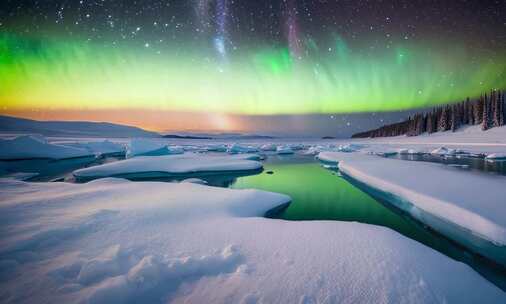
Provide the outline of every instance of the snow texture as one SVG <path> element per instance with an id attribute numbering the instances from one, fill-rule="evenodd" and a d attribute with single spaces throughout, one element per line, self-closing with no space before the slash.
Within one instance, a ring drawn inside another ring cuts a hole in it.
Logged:
<path id="1" fill-rule="evenodd" d="M 31 183 L 9 180 L 0 180 L 0 299 L 5 303 L 314 303 L 499 303 L 506 302 L 506 294 L 481 277 L 469 267 L 388 229 L 359 223 L 327 221 L 293 222 L 260 218 L 266 211 L 289 201 L 285 195 L 253 190 L 235 190 L 184 183 L 130 182 L 121 179 L 107 178 L 83 184 L 53 183 Z"/>

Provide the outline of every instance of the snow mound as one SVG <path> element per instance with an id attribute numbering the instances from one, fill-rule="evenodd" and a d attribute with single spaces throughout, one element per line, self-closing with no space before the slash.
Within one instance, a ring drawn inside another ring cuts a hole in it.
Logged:
<path id="1" fill-rule="evenodd" d="M 135 138 L 130 140 L 127 150 L 126 156 L 129 158 L 137 156 L 143 156 L 150 155 L 148 156 L 160 155 L 164 155 L 168 154 L 167 145 L 160 141 L 154 139 L 142 138 Z"/>
<path id="2" fill-rule="evenodd" d="M 328 221 L 293 222 L 260 218 L 267 210 L 289 202 L 289 196 L 254 190 L 237 190 L 204 186 L 187 183 L 131 182 L 120 179 L 107 178 L 84 184 L 52 183 L 29 183 L 17 181 L 0 181 L 0 297 L 11 302 L 44 303 L 225 303 L 250 303 L 255 301 L 267 303 L 298 303 L 302 301 L 370 303 L 430 303 L 439 302 L 462 303 L 503 303 L 506 299 L 505 293 L 482 278 L 469 267 L 388 229 L 359 223 Z"/>
<path id="3" fill-rule="evenodd" d="M 448 237 L 499 263 L 506 264 L 506 210 L 504 206 L 504 185 L 506 185 L 506 177 L 453 170 L 444 165 L 424 162 L 411 162 L 358 154 L 347 156 L 340 153 L 327 153 L 324 157 L 338 162 L 338 166 L 341 173 L 365 185 L 371 191 Z"/>
<path id="4" fill-rule="evenodd" d="M 291 150 L 296 151 L 302 150 L 306 148 L 307 147 L 303 144 L 289 144 L 288 146 Z"/>
<path id="5" fill-rule="evenodd" d="M 214 156 L 189 153 L 190 154 L 155 156 L 141 156 L 119 161 L 81 169 L 74 171 L 73 174 L 77 179 L 82 180 L 92 179 L 115 176 L 120 177 L 145 178 L 152 178 L 165 177 L 177 175 L 183 175 L 195 173 L 208 173 L 212 172 L 217 173 L 223 172 L 238 171 L 260 170 L 263 166 L 259 162 L 232 156 Z M 257 157 L 248 155 L 244 157 Z"/>
<path id="6" fill-rule="evenodd" d="M 270 143 L 269 144 L 265 144 L 261 146 L 260 145 L 260 150 L 263 151 L 276 151 L 277 147 L 277 145 Z"/>
<path id="7" fill-rule="evenodd" d="M 431 150 L 431 154 L 435 155 L 444 156 L 452 156 L 457 154 L 457 150 L 455 149 L 448 148 L 444 147 L 440 147 L 436 149 L 435 148 L 432 152 Z"/>
<path id="8" fill-rule="evenodd" d="M 234 144 L 233 144 L 228 148 L 228 152 L 232 154 L 245 153 L 254 153 L 258 152 L 258 149 L 256 147 L 250 146 L 240 145 L 236 143 Z"/>
<path id="9" fill-rule="evenodd" d="M 280 155 L 294 154 L 294 150 L 289 146 L 278 146 L 276 150 L 276 153 Z"/>
<path id="10" fill-rule="evenodd" d="M 217 144 L 213 145 L 209 145 L 205 147 L 205 150 L 212 152 L 226 152 L 228 148 L 227 147 L 226 145 L 222 144 Z"/>
<path id="11" fill-rule="evenodd" d="M 3 160 L 37 159 L 61 159 L 82 157 L 95 156 L 85 149 L 48 143 L 45 138 L 41 136 L 28 135 L 26 136 L 20 136 L 13 139 L 0 140 L 0 159 Z"/>
<path id="12" fill-rule="evenodd" d="M 346 144 L 342 145 L 339 145 L 337 149 L 337 151 L 342 152 L 354 152 L 358 151 L 364 147 L 363 145 L 357 144 Z"/>

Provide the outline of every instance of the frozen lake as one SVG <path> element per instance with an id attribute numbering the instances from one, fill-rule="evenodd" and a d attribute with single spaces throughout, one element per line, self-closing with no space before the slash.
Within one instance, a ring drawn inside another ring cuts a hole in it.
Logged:
<path id="1" fill-rule="evenodd" d="M 182 176 L 154 180 L 176 182 L 189 177 L 201 178 L 211 186 L 238 188 L 252 188 L 286 194 L 292 198 L 291 204 L 286 207 L 270 212 L 269 216 L 274 218 L 295 221 L 322 220 L 351 221 L 387 227 L 436 250 L 454 259 L 468 264 L 483 276 L 500 288 L 506 291 L 506 272 L 498 266 L 460 246 L 416 221 L 402 212 L 370 196 L 340 176 L 336 169 L 325 167 L 312 156 L 299 154 L 287 155 L 270 154 L 263 162 L 264 171 L 236 172 L 232 174 L 215 174 Z M 58 161 L 42 160 L 2 161 L 2 167 L 12 171 L 25 172 L 38 172 L 33 181 L 73 181 L 71 172 L 77 169 L 117 161 L 123 157 L 105 157 L 100 159 L 86 158 L 78 158 Z M 490 162 L 477 158 L 447 158 L 424 154 L 422 155 L 399 155 L 393 156 L 404 160 L 440 162 L 451 166 L 456 165 L 458 170 L 475 170 L 498 174 L 506 174 L 505 162 Z M 222 154 L 212 152 L 208 154 Z"/>

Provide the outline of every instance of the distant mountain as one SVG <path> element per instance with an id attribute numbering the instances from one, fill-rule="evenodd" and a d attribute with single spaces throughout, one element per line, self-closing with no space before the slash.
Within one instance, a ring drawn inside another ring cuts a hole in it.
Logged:
<path id="1" fill-rule="evenodd" d="M 147 131 L 137 127 L 123 125 L 103 122 L 69 121 L 40 121 L 0 115 L 0 133 L 9 134 L 40 134 L 45 136 L 66 137 L 64 136 L 79 137 L 160 137 L 161 135 L 155 132 Z"/>
<path id="2" fill-rule="evenodd" d="M 167 134 L 162 136 L 163 138 L 180 139 L 212 139 L 211 137 L 195 136 L 187 135 L 183 135 Z"/>
<path id="3" fill-rule="evenodd" d="M 252 134 L 236 133 L 229 133 L 231 132 L 223 133 L 211 133 L 189 132 L 177 132 L 179 133 L 163 135 L 163 137 L 168 138 L 196 139 L 208 139 L 231 140 L 239 140 L 244 139 L 248 140 L 263 139 L 272 139 L 276 137 L 265 135 Z"/>

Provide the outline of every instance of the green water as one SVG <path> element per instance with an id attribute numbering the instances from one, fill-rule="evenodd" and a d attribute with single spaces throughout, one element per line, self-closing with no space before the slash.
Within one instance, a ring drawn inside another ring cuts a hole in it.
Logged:
<path id="1" fill-rule="evenodd" d="M 311 157 L 292 156 L 282 157 L 274 157 L 268 158 L 264 165 L 264 173 L 237 178 L 229 187 L 236 188 L 253 188 L 287 194 L 293 199 L 288 207 L 270 215 L 275 218 L 287 220 L 328 220 L 353 221 L 387 227 L 430 247 L 454 259 L 468 264 L 490 281 L 502 289 L 506 291 L 506 272 L 495 264 L 469 251 L 455 243 L 427 228 L 396 209 L 389 207 L 387 203 L 382 203 L 360 190 L 343 178 L 335 171 L 325 169 Z M 270 170 L 274 174 L 267 174 Z"/>

